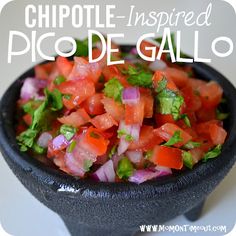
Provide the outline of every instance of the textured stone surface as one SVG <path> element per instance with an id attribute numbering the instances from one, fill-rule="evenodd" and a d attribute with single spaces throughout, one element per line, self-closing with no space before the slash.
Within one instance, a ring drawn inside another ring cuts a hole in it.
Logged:
<path id="1" fill-rule="evenodd" d="M 229 136 L 224 146 L 222 155 L 217 158 L 206 163 L 199 164 L 191 171 L 186 171 L 174 176 L 168 177 L 138 185 L 131 183 L 96 183 L 89 180 L 78 180 L 59 171 L 55 170 L 43 165 L 33 158 L 26 154 L 19 152 L 15 138 L 14 129 L 15 103 L 18 98 L 21 82 L 25 77 L 33 75 L 33 69 L 30 70 L 23 75 L 10 87 L 1 100 L 0 115 L 0 147 L 3 155 L 11 169 L 29 191 L 40 201 L 48 207 L 59 214 L 65 222 L 69 229 L 72 235 L 130 235 L 137 230 L 139 225 L 146 224 L 158 224 L 163 223 L 179 215 L 187 213 L 193 208 L 200 204 L 214 189 L 225 176 L 233 165 L 236 160 L 236 107 L 234 104 L 236 97 L 236 92 L 232 85 L 221 75 L 214 70 L 207 66 L 202 64 L 193 64 L 198 76 L 207 80 L 215 80 L 219 82 L 223 88 L 228 102 L 226 108 L 230 113 L 230 117 L 227 122 L 226 127 L 229 132 Z"/>

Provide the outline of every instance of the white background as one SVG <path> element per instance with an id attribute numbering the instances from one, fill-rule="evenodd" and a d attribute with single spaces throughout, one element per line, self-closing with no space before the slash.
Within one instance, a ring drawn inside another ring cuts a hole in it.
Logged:
<path id="1" fill-rule="evenodd" d="M 227 77 L 236 86 L 236 67 L 235 63 L 236 59 L 236 48 L 232 55 L 226 58 L 218 58 L 212 54 L 211 47 L 211 43 L 216 37 L 223 36 L 231 37 L 236 47 L 236 16 L 232 7 L 228 4 L 220 0 L 200 0 L 196 1 L 192 0 L 167 0 L 163 1 L 145 0 L 133 1 L 129 0 L 123 1 L 99 1 L 70 1 L 70 5 L 77 4 L 98 4 L 102 7 L 105 3 L 112 4 L 116 4 L 116 15 L 128 15 L 129 6 L 134 4 L 139 11 L 149 11 L 153 10 L 170 12 L 174 8 L 178 11 L 184 10 L 187 11 L 193 10 L 196 14 L 206 9 L 208 3 L 212 2 L 213 6 L 210 22 L 212 23 L 210 27 L 198 28 L 200 37 L 199 44 L 199 52 L 202 57 L 208 57 L 213 59 L 211 65 Z M 68 236 L 68 232 L 59 217 L 33 198 L 30 193 L 26 191 L 9 169 L 0 153 L 0 220 L 5 230 L 15 236 L 39 236 L 43 235 Z M 27 55 L 13 58 L 12 64 L 7 64 L 7 53 L 9 30 L 19 30 L 29 35 L 30 30 L 25 27 L 24 22 L 24 8 L 27 3 L 35 3 L 40 1 L 22 1 L 17 0 L 5 6 L 0 17 L 0 97 L 14 79 L 33 65 L 29 54 Z M 217 188 L 209 197 L 205 206 L 202 218 L 192 225 L 226 225 L 229 231 L 233 228 L 236 220 L 235 206 L 236 186 L 235 188 L 236 170 L 234 167 L 229 174 Z M 136 43 L 138 37 L 142 34 L 148 32 L 155 32 L 155 28 L 130 28 L 124 27 L 125 22 L 121 20 L 116 22 L 117 26 L 116 29 L 109 30 L 101 29 L 104 33 L 108 32 L 125 33 L 125 39 L 117 41 L 121 43 Z M 37 29 L 38 35 L 51 31 L 55 31 L 59 37 L 66 35 L 81 38 L 85 38 L 87 29 L 73 29 L 67 20 L 65 29 Z M 189 28 L 181 24 L 177 27 L 172 29 L 174 31 L 178 29 L 182 31 L 182 48 L 186 53 L 193 54 L 193 37 L 194 27 Z M 51 40 L 43 46 L 43 50 L 49 54 L 54 55 L 55 53 L 53 49 L 54 40 Z M 166 224 L 176 225 L 191 224 L 183 217 L 181 216 Z M 47 1 L 41 0 L 40 4 L 57 3 L 69 4 L 68 1 Z M 16 41 L 14 45 L 16 49 L 24 46 L 23 41 Z M 170 235 L 168 232 L 157 234 L 160 235 Z M 208 235 L 222 235 L 222 233 L 215 234 L 209 233 Z M 221 50 L 225 49 L 225 45 L 221 44 Z M 68 45 L 64 45 L 64 49 L 68 49 Z M 205 233 L 199 233 L 197 235 L 207 235 Z M 39 57 L 36 61 L 40 61 Z"/>

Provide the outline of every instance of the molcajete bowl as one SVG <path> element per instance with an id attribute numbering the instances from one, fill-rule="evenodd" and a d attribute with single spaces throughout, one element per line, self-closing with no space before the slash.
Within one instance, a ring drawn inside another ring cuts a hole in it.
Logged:
<path id="1" fill-rule="evenodd" d="M 236 96 L 236 91 L 232 84 L 223 76 L 209 66 L 199 63 L 191 64 L 198 77 L 205 80 L 215 80 L 222 86 L 227 103 L 225 108 L 230 115 L 225 124 L 228 134 L 227 140 L 223 147 L 222 154 L 217 158 L 204 163 L 198 164 L 193 170 L 181 172 L 180 174 L 149 181 L 139 185 L 131 183 L 106 183 L 96 182 L 86 179 L 76 179 L 58 170 L 48 167 L 27 154 L 20 152 L 16 141 L 16 137 L 14 129 L 16 102 L 19 96 L 22 81 L 27 77 L 35 76 L 33 68 L 29 70 L 18 78 L 9 88 L 2 97 L 0 107 L 0 145 L 1 151 L 7 163 L 17 177 L 23 184 L 38 200 L 61 216 L 72 235 L 91 236 L 107 235 L 111 236 L 120 235 L 132 235 L 139 230 L 140 225 L 162 224 L 175 217 L 183 214 L 190 220 L 195 220 L 199 217 L 205 199 L 215 188 L 226 175 L 236 161 L 236 108 L 235 104 Z M 121 50 L 126 51 L 131 48 L 128 46 L 123 46 Z"/>

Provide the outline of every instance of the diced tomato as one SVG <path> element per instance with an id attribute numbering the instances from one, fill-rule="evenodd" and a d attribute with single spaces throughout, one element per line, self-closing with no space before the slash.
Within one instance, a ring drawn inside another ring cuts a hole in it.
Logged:
<path id="1" fill-rule="evenodd" d="M 182 151 L 179 149 L 170 147 L 162 146 L 156 146 L 153 153 L 151 160 L 154 164 L 171 168 L 176 169 L 182 169 L 183 165 Z"/>
<path id="2" fill-rule="evenodd" d="M 186 106 L 189 111 L 193 111 L 194 112 L 200 109 L 202 105 L 201 99 L 200 96 L 198 96 L 191 86 L 188 85 L 181 89 L 182 95 L 183 95 Z"/>
<path id="3" fill-rule="evenodd" d="M 198 134 L 197 133 L 194 129 L 189 127 L 186 127 L 182 129 L 187 133 L 194 139 L 198 138 Z"/>
<path id="4" fill-rule="evenodd" d="M 202 86 L 204 86 L 208 83 L 205 81 L 194 78 L 189 78 L 188 83 L 188 84 L 195 92 L 199 92 L 199 88 Z"/>
<path id="5" fill-rule="evenodd" d="M 114 101 L 114 99 L 105 97 L 101 100 L 104 105 L 104 107 L 105 111 L 113 117 L 116 121 L 120 121 L 124 119 L 125 115 L 125 110 L 123 105 L 119 103 Z"/>
<path id="6" fill-rule="evenodd" d="M 186 84 L 188 80 L 188 76 L 187 73 L 182 70 L 174 68 L 169 67 L 168 66 L 165 70 L 166 73 L 168 78 L 170 78 L 175 84 L 177 86 L 180 88 L 184 87 Z"/>
<path id="7" fill-rule="evenodd" d="M 80 110 L 79 108 L 76 112 L 72 112 L 70 115 L 61 117 L 62 118 L 58 118 L 58 121 L 64 124 L 70 125 L 74 127 L 79 127 L 89 122 L 90 118 L 86 111 L 82 108 Z"/>
<path id="8" fill-rule="evenodd" d="M 34 69 L 35 73 L 35 77 L 38 79 L 46 79 L 44 80 L 48 79 L 48 73 L 44 70 L 42 66 L 38 65 L 37 66 L 36 65 Z"/>
<path id="9" fill-rule="evenodd" d="M 211 109 L 201 108 L 200 110 L 196 111 L 196 115 L 199 122 L 205 122 L 211 120 L 215 120 L 216 118 L 216 112 L 215 108 Z"/>
<path id="10" fill-rule="evenodd" d="M 55 165 L 59 167 L 59 169 L 69 174 L 72 174 L 73 175 L 66 166 L 65 161 L 65 152 L 63 151 L 61 151 L 57 153 L 56 156 L 53 156 L 53 161 Z"/>
<path id="11" fill-rule="evenodd" d="M 144 117 L 144 104 L 142 100 L 141 100 L 136 104 L 131 104 L 133 105 L 126 104 L 125 107 L 125 122 L 127 125 L 138 124 L 142 124 Z"/>
<path id="12" fill-rule="evenodd" d="M 223 94 L 223 90 L 218 83 L 212 81 L 202 86 L 200 86 L 199 90 L 202 101 L 203 108 L 204 107 L 208 109 L 209 108 L 216 108 L 219 104 L 222 98 Z"/>
<path id="13" fill-rule="evenodd" d="M 88 114 L 93 115 L 99 115 L 105 113 L 104 104 L 103 106 L 102 100 L 104 97 L 102 93 L 97 93 L 93 95 L 85 100 L 81 105 L 87 112 Z"/>
<path id="14" fill-rule="evenodd" d="M 125 87 L 129 87 L 130 86 L 126 79 L 126 77 L 122 74 L 118 68 L 118 66 L 114 65 L 108 65 L 110 66 L 105 66 L 103 69 L 102 73 L 105 79 L 105 81 L 109 81 L 110 79 L 115 78 L 119 80 L 121 84 Z"/>
<path id="15" fill-rule="evenodd" d="M 152 95 L 151 90 L 147 89 L 140 89 L 141 97 L 142 102 L 143 100 L 144 106 L 144 117 L 147 118 L 152 118 L 153 116 L 153 109 L 154 99 Z"/>
<path id="16" fill-rule="evenodd" d="M 209 128 L 210 132 L 210 136 L 212 141 L 214 145 L 219 145 L 220 143 L 220 145 L 224 144 L 225 141 L 227 136 L 227 132 L 221 127 L 216 124 L 211 124 Z"/>
<path id="17" fill-rule="evenodd" d="M 70 98 L 62 97 L 62 101 L 64 106 L 69 110 L 71 110 L 77 107 L 77 105 L 78 105 L 76 100 L 76 96 L 70 95 Z"/>
<path id="18" fill-rule="evenodd" d="M 158 47 L 150 42 L 143 40 L 140 45 L 140 49 L 141 53 L 147 57 L 152 57 L 153 51 L 153 49 L 149 49 L 148 50 L 148 46 L 150 48 L 150 47 L 154 48 L 156 52 L 155 55 L 155 59 L 157 55 L 159 50 L 159 47 Z"/>
<path id="19" fill-rule="evenodd" d="M 210 150 L 215 147 L 215 146 L 211 140 L 207 139 L 204 139 L 203 137 L 202 142 L 200 140 L 196 140 L 201 142 L 201 144 L 200 149 L 205 153 L 209 151 Z"/>
<path id="20" fill-rule="evenodd" d="M 116 126 L 118 126 L 118 124 L 112 117 L 112 116 L 107 113 L 100 115 L 98 115 L 92 119 L 91 120 L 90 122 L 97 128 L 98 128 L 98 129 L 103 131 L 108 129 L 115 125 Z"/>
<path id="21" fill-rule="evenodd" d="M 24 122 L 29 126 L 32 124 L 32 116 L 29 114 L 25 114 L 23 117 Z"/>
<path id="22" fill-rule="evenodd" d="M 170 90 L 177 91 L 178 91 L 178 89 L 176 85 L 173 81 L 168 75 L 165 71 L 156 71 L 153 77 L 152 78 L 153 84 L 155 88 L 157 88 L 160 81 L 161 82 L 164 78 L 168 81 L 167 82 L 166 88 Z"/>
<path id="23" fill-rule="evenodd" d="M 212 120 L 207 122 L 197 124 L 195 128 L 195 129 L 199 136 L 202 136 L 200 137 L 204 138 L 210 139 L 210 128 L 212 125 L 216 125 L 221 126 L 221 121 L 216 120 Z"/>
<path id="24" fill-rule="evenodd" d="M 111 49 L 117 49 L 117 51 L 111 53 L 112 56 L 116 58 L 120 58 L 121 52 L 120 54 L 120 49 L 119 45 L 113 42 L 111 42 Z"/>
<path id="25" fill-rule="evenodd" d="M 181 138 L 183 140 L 173 145 L 176 147 L 180 147 L 184 145 L 191 140 L 192 140 L 192 136 L 190 135 L 182 129 L 176 125 L 175 124 L 167 123 L 165 124 L 159 128 L 154 130 L 154 132 L 158 135 L 163 139 L 166 141 L 169 141 L 171 139 L 175 132 L 179 131 L 180 132 L 180 136 Z"/>
<path id="26" fill-rule="evenodd" d="M 130 150 L 147 151 L 152 149 L 157 145 L 161 144 L 164 140 L 155 134 L 153 131 L 154 130 L 152 126 L 145 126 L 145 125 L 141 127 L 139 140 L 131 142 L 128 149 Z"/>
<path id="27" fill-rule="evenodd" d="M 69 77 L 70 80 L 75 80 L 86 79 L 91 80 L 95 83 L 98 81 L 102 71 L 101 70 L 100 65 L 97 63 L 89 63 L 88 61 L 81 57 L 74 57 L 75 63 Z"/>
<path id="28" fill-rule="evenodd" d="M 98 156 L 101 156 L 105 154 L 107 150 L 107 147 L 109 143 L 109 141 L 103 137 L 102 133 L 97 129 L 92 127 L 89 127 L 85 135 L 84 139 L 81 140 L 81 146 L 86 149 L 92 152 Z"/>
<path id="29" fill-rule="evenodd" d="M 110 66 L 105 66 L 102 71 L 102 73 L 105 79 L 105 81 L 108 81 L 113 78 L 121 75 L 121 74 L 116 65 L 108 65 Z"/>
<path id="30" fill-rule="evenodd" d="M 92 52 L 93 59 L 98 59 L 96 58 L 100 57 L 101 53 L 102 53 L 100 49 L 96 48 L 94 48 Z M 102 57 L 104 58 L 101 58 L 98 62 L 101 68 L 103 68 L 106 64 L 107 60 L 106 57 L 107 55 L 106 54 Z"/>
<path id="31" fill-rule="evenodd" d="M 53 62 L 49 62 L 49 63 L 38 65 L 36 65 L 34 69 L 35 73 L 35 77 L 38 79 L 48 79 L 49 75 L 51 72 L 53 68 L 54 64 Z"/>
<path id="32" fill-rule="evenodd" d="M 171 123 L 175 124 L 176 122 L 171 114 L 167 115 L 163 114 L 156 113 L 158 114 L 155 114 L 155 118 L 157 127 L 159 127 L 167 123 Z"/>
<path id="33" fill-rule="evenodd" d="M 73 65 L 67 58 L 60 56 L 59 55 L 56 59 L 56 63 L 58 71 L 59 71 L 60 75 L 62 75 L 66 78 L 68 77 L 72 70 L 73 66 Z"/>
<path id="34" fill-rule="evenodd" d="M 204 155 L 204 151 L 200 148 L 193 148 L 195 149 L 191 149 L 189 152 L 191 153 L 193 161 L 194 164 L 198 163 L 203 157 Z"/>
<path id="35" fill-rule="evenodd" d="M 88 98 L 92 96 L 95 92 L 95 87 L 93 82 L 89 80 L 85 79 L 82 79 L 78 80 L 69 80 L 62 83 L 58 86 L 59 91 L 63 94 L 69 95 L 73 95 L 68 99 L 67 98 L 63 99 L 64 105 L 70 109 L 74 108 L 75 107 L 80 104 Z"/>
<path id="36" fill-rule="evenodd" d="M 19 135 L 27 129 L 28 128 L 24 125 L 22 124 L 18 124 L 20 125 L 17 125 L 16 130 L 16 135 L 18 136 Z"/>

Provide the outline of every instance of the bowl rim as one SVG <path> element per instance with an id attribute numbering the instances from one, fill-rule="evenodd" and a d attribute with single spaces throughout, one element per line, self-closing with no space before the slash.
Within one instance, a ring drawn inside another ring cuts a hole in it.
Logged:
<path id="1" fill-rule="evenodd" d="M 95 198 L 99 197 L 103 198 L 126 199 L 146 199 L 154 195 L 159 197 L 174 194 L 179 191 L 196 186 L 222 172 L 227 172 L 233 165 L 236 160 L 236 132 L 232 132 L 236 130 L 236 106 L 233 105 L 236 98 L 236 90 L 232 84 L 224 76 L 208 65 L 201 63 L 194 63 L 190 65 L 203 77 L 200 79 L 215 80 L 222 86 L 226 98 L 228 102 L 228 107 L 230 112 L 229 125 L 229 133 L 220 156 L 205 163 L 201 163 L 197 165 L 191 170 L 187 170 L 176 176 L 172 175 L 154 180 L 147 181 L 139 185 L 131 182 L 109 183 L 97 182 L 87 179 L 78 179 L 59 170 L 55 170 L 49 167 L 44 165 L 26 153 L 21 153 L 16 142 L 14 130 L 11 123 L 7 117 L 16 110 L 9 108 L 11 97 L 15 102 L 18 98 L 20 86 L 23 80 L 30 75 L 33 76 L 34 70 L 33 66 L 14 81 L 3 95 L 0 104 L 0 148 L 5 159 L 8 163 L 15 165 L 22 170 L 30 174 L 31 177 L 41 182 L 59 194 L 68 194 L 81 195 L 85 197 Z M 124 51 L 129 49 L 132 45 L 122 45 Z M 38 64 L 46 63 L 44 62 Z"/>

